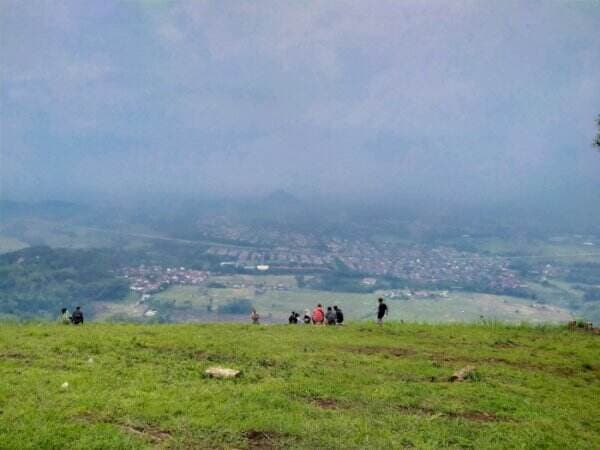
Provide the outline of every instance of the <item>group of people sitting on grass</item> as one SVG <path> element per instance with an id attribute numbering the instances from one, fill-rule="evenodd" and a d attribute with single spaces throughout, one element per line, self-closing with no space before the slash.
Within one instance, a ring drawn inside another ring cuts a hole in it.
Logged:
<path id="1" fill-rule="evenodd" d="M 292 311 L 288 319 L 288 324 L 298 324 L 300 323 L 318 325 L 342 325 L 344 321 L 344 315 L 342 309 L 336 305 L 327 307 L 326 311 L 320 303 L 313 309 L 312 313 L 306 308 L 302 317 L 299 313 Z M 383 298 L 378 298 L 377 319 L 377 323 L 382 324 L 384 318 L 389 312 L 388 306 L 384 303 Z M 250 317 L 253 324 L 259 324 L 260 317 L 256 310 L 253 307 Z"/>
<path id="2" fill-rule="evenodd" d="M 80 306 L 77 306 L 75 310 L 71 316 L 67 308 L 62 308 L 61 313 L 59 317 L 59 321 L 63 324 L 67 325 L 70 324 L 78 325 L 84 323 L 84 318 L 83 313 Z"/>
<path id="3" fill-rule="evenodd" d="M 322 305 L 318 304 L 311 314 L 308 309 L 304 310 L 304 314 L 302 318 L 300 318 L 300 314 L 294 311 L 292 311 L 288 319 L 288 324 L 295 324 L 302 323 L 306 324 L 323 325 L 323 324 L 330 325 L 342 325 L 344 321 L 344 315 L 342 309 L 336 305 L 327 307 L 327 311 L 325 311 Z"/>
<path id="4" fill-rule="evenodd" d="M 318 325 L 342 325 L 344 321 L 344 315 L 342 309 L 336 305 L 327 307 L 326 312 L 323 307 L 320 303 L 313 309 L 312 313 L 306 308 L 302 319 L 300 319 L 300 314 L 292 310 L 288 320 L 289 324 L 296 324 L 300 323 Z M 67 325 L 72 324 L 76 325 L 84 323 L 84 316 L 79 305 L 71 316 L 66 308 L 62 308 L 59 318 L 60 322 Z M 383 323 L 383 319 L 388 313 L 388 307 L 384 302 L 382 297 L 378 299 L 377 321 L 379 324 Z M 259 324 L 260 316 L 253 307 L 250 317 L 253 324 Z"/>

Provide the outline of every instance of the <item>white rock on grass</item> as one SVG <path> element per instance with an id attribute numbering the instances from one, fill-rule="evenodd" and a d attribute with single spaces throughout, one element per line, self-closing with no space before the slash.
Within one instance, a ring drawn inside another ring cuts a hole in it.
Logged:
<path id="1" fill-rule="evenodd" d="M 67 389 L 69 387 L 69 383 L 68 382 L 64 382 L 61 386 L 61 389 Z"/>
<path id="2" fill-rule="evenodd" d="M 469 365 L 457 371 L 450 377 L 449 381 L 453 382 L 458 381 L 464 381 L 471 378 L 475 376 L 475 367 Z"/>
<path id="3" fill-rule="evenodd" d="M 241 372 L 238 370 L 228 368 L 216 367 L 209 367 L 205 372 L 206 375 L 213 378 L 233 378 L 237 377 Z"/>

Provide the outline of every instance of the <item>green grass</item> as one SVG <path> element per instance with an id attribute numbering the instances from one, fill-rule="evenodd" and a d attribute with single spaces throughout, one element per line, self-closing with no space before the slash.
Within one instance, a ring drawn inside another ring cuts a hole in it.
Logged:
<path id="1" fill-rule="evenodd" d="M 375 448 L 564 448 L 593 449 L 600 440 L 600 337 L 556 327 L 511 327 L 500 325 L 446 325 L 388 324 L 381 326 L 365 323 L 342 327 L 229 325 L 174 325 L 90 324 L 80 327 L 39 324 L 21 325 L 1 324 L 0 333 L 0 449 L 25 448 Z M 202 371 L 215 364 L 242 370 L 242 376 L 235 380 L 204 379 Z M 457 384 L 446 381 L 455 370 L 468 365 L 476 366 L 474 379 Z"/>
<path id="2" fill-rule="evenodd" d="M 494 255 L 500 255 L 504 254 L 513 255 L 524 255 L 540 257 L 547 257 L 550 261 L 554 257 L 560 256 L 559 263 L 587 262 L 598 262 L 600 258 L 598 255 L 599 251 L 597 247 L 592 247 L 583 245 L 584 238 L 580 238 L 574 241 L 571 237 L 568 242 L 548 242 L 547 240 L 533 239 L 523 240 L 519 239 L 485 238 L 481 239 L 473 238 L 469 241 L 480 251 L 484 251 Z M 567 257 L 564 255 L 572 255 Z"/>

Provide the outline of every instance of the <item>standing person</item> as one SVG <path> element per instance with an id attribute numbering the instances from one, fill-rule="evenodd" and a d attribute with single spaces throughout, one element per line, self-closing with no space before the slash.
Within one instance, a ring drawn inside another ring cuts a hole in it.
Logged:
<path id="1" fill-rule="evenodd" d="M 288 320 L 289 324 L 297 324 L 298 322 L 299 314 L 293 311 L 292 311 L 291 315 L 290 315 Z"/>
<path id="2" fill-rule="evenodd" d="M 65 325 L 67 325 L 71 323 L 71 318 L 67 309 L 68 308 L 62 308 L 59 317 L 59 322 Z"/>
<path id="3" fill-rule="evenodd" d="M 327 325 L 336 325 L 336 314 L 333 310 L 331 306 L 329 306 L 328 308 L 327 306 L 327 311 L 325 316 Z"/>
<path id="4" fill-rule="evenodd" d="M 338 325 L 342 325 L 344 320 L 344 315 L 341 309 L 336 305 L 334 305 L 333 308 L 335 312 L 336 316 L 336 321 Z"/>
<path id="5" fill-rule="evenodd" d="M 250 317 L 252 321 L 253 324 L 259 324 L 259 321 L 260 317 L 256 310 L 253 308 L 252 308 Z"/>
<path id="6" fill-rule="evenodd" d="M 312 320 L 311 318 L 310 311 L 307 309 L 304 310 L 304 315 L 303 320 L 304 324 L 310 324 Z"/>
<path id="7" fill-rule="evenodd" d="M 321 304 L 318 304 L 316 308 L 313 310 L 312 314 L 312 318 L 313 324 L 318 325 L 322 325 L 324 321 L 325 315 L 323 308 Z"/>
<path id="8" fill-rule="evenodd" d="M 383 319 L 387 314 L 388 316 L 388 311 L 389 311 L 387 306 L 384 302 L 382 297 L 378 299 L 379 305 L 378 303 L 377 321 L 378 325 L 383 323 Z"/>
<path id="9" fill-rule="evenodd" d="M 76 309 L 72 315 L 71 319 L 73 324 L 76 325 L 85 323 L 84 322 L 84 318 L 83 313 L 80 306 L 77 306 Z"/>

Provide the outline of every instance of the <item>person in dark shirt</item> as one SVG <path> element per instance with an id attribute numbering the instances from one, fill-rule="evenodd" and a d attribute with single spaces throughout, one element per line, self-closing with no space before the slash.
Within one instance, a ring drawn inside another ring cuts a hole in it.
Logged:
<path id="1" fill-rule="evenodd" d="M 74 325 L 83 324 L 84 322 L 84 317 L 80 306 L 77 306 L 75 311 L 73 313 L 71 318 L 72 322 Z"/>
<path id="2" fill-rule="evenodd" d="M 327 326 L 328 325 L 336 325 L 336 314 L 333 310 L 331 306 L 329 306 L 328 308 L 327 306 L 327 311 L 325 317 Z"/>
<path id="3" fill-rule="evenodd" d="M 344 320 L 344 315 L 341 309 L 336 305 L 334 305 L 333 308 L 336 314 L 336 321 L 338 325 L 342 325 Z"/>
<path id="4" fill-rule="evenodd" d="M 378 325 L 383 323 L 383 319 L 388 313 L 388 308 L 386 304 L 384 303 L 383 298 L 379 298 L 378 300 L 379 304 L 378 303 L 377 321 Z"/>
<path id="5" fill-rule="evenodd" d="M 290 315 L 288 320 L 289 322 L 289 324 L 297 324 L 298 322 L 299 314 L 293 311 L 292 311 L 291 315 Z"/>

